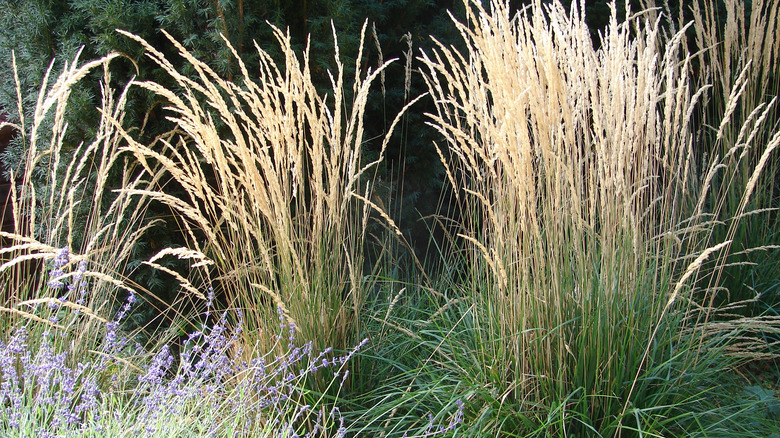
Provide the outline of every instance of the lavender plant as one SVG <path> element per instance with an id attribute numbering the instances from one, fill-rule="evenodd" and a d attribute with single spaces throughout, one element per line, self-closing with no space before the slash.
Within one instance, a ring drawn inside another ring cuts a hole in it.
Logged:
<path id="1" fill-rule="evenodd" d="M 320 436 L 346 436 L 348 428 L 337 406 L 329 409 L 321 398 L 307 405 L 302 383 L 311 374 L 327 369 L 334 371 L 333 385 L 342 385 L 348 374 L 346 363 L 365 345 L 364 341 L 342 356 L 334 356 L 330 349 L 314 354 L 311 342 L 301 347 L 295 346 L 295 327 L 281 325 L 282 332 L 276 336 L 280 342 L 288 341 L 285 355 L 257 356 L 247 361 L 240 359 L 242 351 L 230 353 L 241 327 L 228 334 L 225 316 L 206 333 L 193 333 L 185 342 L 186 346 L 177 361 L 167 345 L 151 357 L 134 379 L 114 373 L 113 363 L 127 361 L 127 351 L 113 351 L 80 361 L 73 366 L 67 352 L 56 352 L 54 338 L 68 335 L 57 330 L 45 331 L 32 342 L 36 330 L 26 325 L 19 326 L 7 340 L 0 341 L 0 404 L 0 434 L 7 437 L 46 436 L 56 437 L 85 436 L 103 431 L 122 430 L 124 434 L 148 437 L 168 436 L 276 436 L 283 437 Z M 456 415 L 442 426 L 431 415 L 422 433 L 413 435 L 426 437 L 445 435 L 455 430 L 462 421 L 463 404 L 459 403 Z M 103 349 L 110 351 L 118 344 L 106 343 Z"/>
<path id="2" fill-rule="evenodd" d="M 7 340 L 0 341 L 0 402 L 3 406 L 0 418 L 0 430 L 3 436 L 70 436 L 86 430 L 100 430 L 117 418 L 103 414 L 116 402 L 133 412 L 132 428 L 142 436 L 176 436 L 181 430 L 181 424 L 168 419 L 190 417 L 194 413 L 224 419 L 209 428 L 213 433 L 227 421 L 239 425 L 247 432 L 270 427 L 297 433 L 311 414 L 310 407 L 302 404 L 303 396 L 299 389 L 302 380 L 323 368 L 332 368 L 338 373 L 346 373 L 345 364 L 363 344 L 343 356 L 333 357 L 331 349 L 315 354 L 310 343 L 298 348 L 294 344 L 295 327 L 285 327 L 289 335 L 278 335 L 279 341 L 288 340 L 286 353 L 272 357 L 258 356 L 247 361 L 240 359 L 242 351 L 231 351 L 242 325 L 228 333 L 226 314 L 206 333 L 192 333 L 177 361 L 167 344 L 155 354 L 145 353 L 150 358 L 134 379 L 116 374 L 115 363 L 127 363 L 133 355 L 126 338 L 122 338 L 117 329 L 130 304 L 129 300 L 107 326 L 103 352 L 74 364 L 66 351 L 55 351 L 55 345 L 67 345 L 54 338 L 67 337 L 69 333 L 54 329 L 37 334 L 31 323 L 19 326 Z M 321 416 L 312 421 L 316 428 L 324 429 L 327 418 Z"/>
<path id="3" fill-rule="evenodd" d="M 304 381 L 315 373 L 331 370 L 331 385 L 342 387 L 349 373 L 347 363 L 367 344 L 367 338 L 342 355 L 335 355 L 331 347 L 316 353 L 311 342 L 299 346 L 296 341 L 297 328 L 278 308 L 279 330 L 275 338 L 278 347 L 268 353 L 257 355 L 257 351 L 243 351 L 240 341 L 244 325 L 243 312 L 235 310 L 236 321 L 231 326 L 228 312 L 223 312 L 215 324 L 188 335 L 177 355 L 168 344 L 153 353 L 131 342 L 120 326 L 136 302 L 135 294 L 130 293 L 111 321 L 105 321 L 105 335 L 100 349 L 91 356 L 78 361 L 65 350 L 72 333 L 56 324 L 60 319 L 53 315 L 46 324 L 31 320 L 18 326 L 8 338 L 0 341 L 0 433 L 4 436 L 81 436 L 119 429 L 137 436 L 280 436 L 284 437 L 346 435 L 348 429 L 338 408 L 327 403 L 322 396 L 312 398 L 305 390 Z M 72 277 L 76 285 L 83 285 L 78 278 L 82 263 L 73 274 L 67 272 L 69 250 L 64 247 L 52 261 L 48 284 L 51 288 L 67 291 L 51 311 L 81 311 L 67 306 L 67 294 L 76 291 L 62 279 Z M 420 436 L 435 436 L 450 433 L 462 420 L 462 403 L 457 414 L 445 425 L 436 424 L 431 414 L 428 425 Z M 208 301 L 204 317 L 210 315 L 213 305 Z M 135 372 L 122 372 L 121 364 Z"/>

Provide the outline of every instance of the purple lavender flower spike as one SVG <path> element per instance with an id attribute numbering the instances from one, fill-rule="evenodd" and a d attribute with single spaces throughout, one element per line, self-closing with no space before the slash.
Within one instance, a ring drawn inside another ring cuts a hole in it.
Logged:
<path id="1" fill-rule="evenodd" d="M 52 268 L 49 274 L 49 276 L 53 279 L 46 283 L 52 288 L 58 290 L 62 289 L 64 287 L 64 283 L 57 278 L 64 274 L 63 269 L 62 269 L 69 261 L 69 251 L 68 247 L 63 247 L 58 253 L 53 260 L 52 264 Z"/>

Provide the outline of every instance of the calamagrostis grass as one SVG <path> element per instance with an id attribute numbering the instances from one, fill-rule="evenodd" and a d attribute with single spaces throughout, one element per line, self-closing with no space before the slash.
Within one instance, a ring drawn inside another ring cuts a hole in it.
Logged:
<path id="1" fill-rule="evenodd" d="M 604 434 L 621 429 L 624 416 L 643 407 L 635 387 L 645 373 L 670 359 L 657 347 L 670 338 L 691 346 L 694 332 L 701 334 L 708 315 L 700 298 L 717 290 L 717 280 L 704 290 L 692 290 L 695 279 L 718 272 L 723 263 L 701 266 L 729 249 L 730 240 L 709 241 L 718 213 L 700 209 L 711 179 L 699 177 L 692 121 L 710 86 L 696 86 L 691 79 L 691 58 L 683 42 L 687 26 L 667 38 L 662 35 L 658 17 L 650 22 L 650 14 L 638 14 L 620 24 L 614 12 L 597 50 L 577 7 L 567 13 L 557 1 L 545 5 L 538 1 L 512 17 L 507 2 L 493 0 L 488 11 L 475 1 L 466 1 L 467 22 L 456 23 L 468 50 L 463 55 L 442 44 L 421 57 L 429 90 L 437 104 L 429 122 L 446 140 L 446 148 L 438 148 L 451 184 L 458 190 L 463 220 L 461 237 L 471 249 L 472 282 L 469 287 L 485 342 L 484 367 L 493 382 L 498 382 L 497 398 L 516 401 L 530 411 L 565 400 L 563 411 L 576 411 L 579 420 L 558 425 L 566 430 L 589 424 Z M 711 155 L 702 175 L 736 164 Z M 728 107 L 742 96 L 743 87 L 728 88 Z M 695 362 L 702 342 L 686 355 L 684 366 Z M 752 145 L 769 153 L 776 146 L 774 140 Z M 763 126 L 754 122 L 743 127 L 748 135 Z M 752 187 L 742 186 L 746 200 Z M 549 415 L 542 408 L 539 419 Z"/>
<path id="2" fill-rule="evenodd" d="M 162 147 L 143 145 L 126 135 L 129 145 L 124 149 L 133 153 L 159 181 L 173 180 L 183 191 L 178 198 L 160 189 L 152 190 L 127 189 L 123 193 L 147 196 L 170 206 L 181 217 L 190 245 L 189 255 L 198 254 L 203 275 L 229 307 L 243 309 L 247 318 L 246 342 L 273 345 L 266 328 L 274 326 L 277 307 L 283 309 L 284 315 L 301 333 L 301 339 L 314 341 L 318 348 L 330 346 L 341 350 L 353 345 L 367 286 L 363 273 L 363 251 L 368 217 L 373 205 L 363 201 L 371 198 L 370 170 L 377 161 L 365 162 L 361 151 L 364 111 L 370 86 L 388 63 L 371 72 L 361 70 L 362 37 L 350 93 L 336 42 L 336 71 L 330 74 L 331 90 L 323 95 L 313 84 L 307 48 L 300 57 L 294 52 L 289 35 L 273 29 L 283 57 L 280 66 L 258 45 L 259 67 L 244 65 L 236 54 L 242 74 L 237 83 L 222 78 L 173 39 L 168 38 L 197 73 L 197 77 L 182 76 L 162 54 L 139 37 L 123 33 L 143 44 L 152 60 L 160 65 L 177 83 L 177 91 L 149 81 L 136 84 L 165 97 L 170 119 L 178 129 L 162 141 Z"/>
<path id="3" fill-rule="evenodd" d="M 156 221 L 145 221 L 146 197 L 134 198 L 123 192 L 113 192 L 117 184 L 128 190 L 138 190 L 157 183 L 140 177 L 131 155 L 121 150 L 122 137 L 117 131 L 123 120 L 128 87 L 119 93 L 110 86 L 109 66 L 116 53 L 79 66 L 78 54 L 70 63 L 66 62 L 60 75 L 51 83 L 53 61 L 44 78 L 31 121 L 19 105 L 20 124 L 14 126 L 26 150 L 25 159 L 10 169 L 12 180 L 21 181 L 11 189 L 14 232 L 0 232 L 5 244 L 0 250 L 0 292 L 2 299 L 3 328 L 9 328 L 24 319 L 58 327 L 66 326 L 76 339 L 70 348 L 73 356 L 80 356 L 93 347 L 105 321 L 110 319 L 116 303 L 136 291 L 127 280 L 126 265 L 138 239 Z M 66 111 L 72 88 L 91 73 L 102 67 L 103 71 L 101 86 L 102 98 L 93 138 L 83 138 L 77 145 L 67 141 Z M 60 308 L 69 308 L 67 320 L 61 321 Z M 48 271 L 53 276 L 49 280 L 44 273 Z M 18 100 L 23 101 L 17 85 Z"/>

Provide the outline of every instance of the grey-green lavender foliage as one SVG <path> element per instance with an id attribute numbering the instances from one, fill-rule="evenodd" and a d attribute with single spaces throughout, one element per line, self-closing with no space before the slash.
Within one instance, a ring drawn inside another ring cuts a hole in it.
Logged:
<path id="1" fill-rule="evenodd" d="M 78 310 L 65 306 L 69 300 L 78 302 L 91 291 L 86 284 L 73 290 L 60 280 L 69 261 L 70 250 L 66 247 L 59 251 L 48 273 L 48 286 L 61 292 L 62 298 L 31 310 L 47 318 L 40 322 L 25 320 L 0 337 L 0 434 L 5 437 L 40 436 L 44 437 L 110 435 L 115 427 L 146 437 L 173 436 L 221 436 L 238 427 L 242 436 L 319 436 L 327 430 L 340 438 L 361 428 L 360 423 L 347 424 L 336 405 L 321 396 L 306 393 L 304 381 L 316 374 L 329 373 L 333 385 L 341 387 L 347 379 L 352 358 L 366 346 L 367 338 L 347 352 L 337 353 L 330 348 L 314 352 L 311 342 L 298 345 L 295 324 L 287 322 L 279 308 L 278 352 L 244 351 L 239 347 L 243 321 L 240 311 L 235 324 L 228 324 L 227 313 L 220 314 L 213 323 L 187 335 L 180 350 L 175 353 L 167 344 L 151 352 L 127 338 L 119 325 L 136 303 L 136 296 L 130 292 L 112 319 L 103 325 L 103 337 L 85 357 L 73 357 L 66 348 L 77 334 L 64 327 L 81 317 Z M 430 421 L 418 437 L 448 436 L 461 425 L 464 405 L 458 400 L 456 412 L 444 413 L 444 421 Z M 205 312 L 207 317 L 213 307 L 214 295 L 210 292 Z"/>

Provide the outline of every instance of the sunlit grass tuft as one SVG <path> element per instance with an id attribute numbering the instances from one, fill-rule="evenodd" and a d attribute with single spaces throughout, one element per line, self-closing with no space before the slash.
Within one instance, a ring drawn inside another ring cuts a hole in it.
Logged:
<path id="1" fill-rule="evenodd" d="M 331 76 L 331 89 L 324 95 L 313 84 L 307 49 L 300 58 L 293 50 L 289 36 L 278 29 L 273 30 L 285 60 L 279 65 L 259 46 L 260 68 L 244 66 L 237 57 L 242 73 L 239 84 L 222 79 L 172 38 L 171 42 L 199 75 L 195 78 L 184 77 L 155 49 L 138 37 L 124 33 L 143 44 L 151 57 L 178 83 L 179 91 L 170 90 L 152 82 L 136 83 L 167 99 L 169 118 L 178 129 L 162 141 L 162 148 L 138 143 L 127 134 L 127 151 L 131 151 L 156 179 L 174 181 L 184 192 L 176 198 L 161 188 L 149 191 L 129 189 L 124 193 L 146 196 L 170 206 L 182 220 L 192 254 L 200 254 L 208 264 L 201 272 L 227 307 L 243 309 L 247 318 L 246 342 L 272 345 L 267 330 L 276 319 L 277 306 L 296 327 L 303 339 L 313 341 L 320 348 L 327 346 L 343 350 L 356 343 L 361 312 L 371 280 L 363 272 L 367 222 L 373 206 L 370 172 L 377 161 L 366 162 L 362 154 L 364 111 L 370 86 L 387 64 L 374 71 L 362 71 L 358 57 L 353 83 L 347 81 L 336 43 L 335 62 L 336 70 Z"/>
<path id="2" fill-rule="evenodd" d="M 712 192 L 710 173 L 741 165 L 740 142 L 730 143 L 729 156 L 697 156 L 694 118 L 711 86 L 692 82 L 692 59 L 683 43 L 686 27 L 665 39 L 658 22 L 641 13 L 621 24 L 614 13 L 597 50 L 577 7 L 565 12 L 559 2 L 537 3 L 513 16 L 505 2 L 491 1 L 487 11 L 476 2 L 467 2 L 467 22 L 457 24 L 468 50 L 462 55 L 442 44 L 422 58 L 429 90 L 438 104 L 429 121 L 447 141 L 439 150 L 451 184 L 458 192 L 463 221 L 460 237 L 467 248 L 470 283 L 465 287 L 471 328 L 457 330 L 474 337 L 471 345 L 453 345 L 477 353 L 468 369 L 501 407 L 526 420 L 505 425 L 501 411 L 481 411 L 475 415 L 494 419 L 491 428 L 506 431 L 519 426 L 537 434 L 597 433 L 610 437 L 633 432 L 669 434 L 695 417 L 679 414 L 704 396 L 698 388 L 710 379 L 711 349 L 720 351 L 731 342 L 729 329 L 717 330 L 710 322 L 713 295 L 719 292 L 720 276 L 734 236 L 712 239 L 721 211 L 704 208 Z M 745 211 L 759 177 L 780 136 L 776 133 L 751 147 L 760 148 L 765 158 L 752 164 L 751 177 L 738 187 L 742 202 L 737 217 Z M 749 141 L 767 126 L 750 120 L 741 128 Z M 739 82 L 730 88 L 726 107 L 735 106 L 744 91 Z"/>

